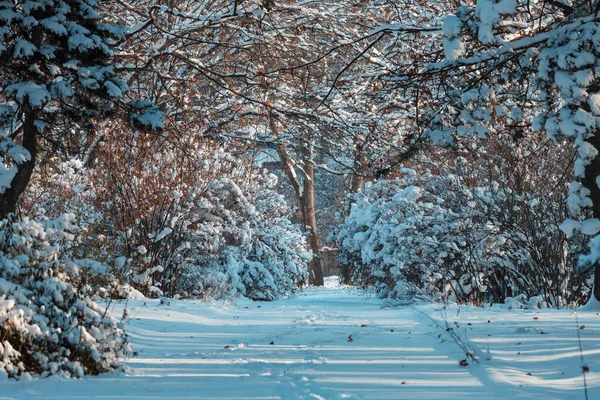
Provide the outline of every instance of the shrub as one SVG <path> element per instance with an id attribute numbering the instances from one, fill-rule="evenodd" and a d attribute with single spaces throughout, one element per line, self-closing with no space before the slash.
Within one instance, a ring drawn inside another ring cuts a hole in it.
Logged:
<path id="1" fill-rule="evenodd" d="M 218 293 L 231 295 L 240 294 L 255 300 L 273 300 L 292 291 L 307 280 L 308 263 L 312 257 L 306 247 L 305 239 L 298 227 L 290 222 L 287 215 L 288 207 L 283 197 L 274 191 L 275 179 L 272 175 L 257 175 L 255 184 L 244 194 L 238 185 L 228 179 L 221 179 L 208 187 L 207 194 L 211 200 L 210 219 L 206 213 L 202 220 L 202 227 L 198 226 L 195 235 L 201 232 L 207 236 L 213 235 L 211 246 L 196 246 L 189 262 L 183 270 L 184 278 L 179 284 L 178 293 L 212 294 L 213 298 Z M 201 243 L 200 237 L 195 237 L 192 243 Z"/>
<path id="2" fill-rule="evenodd" d="M 274 176 L 258 171 L 252 166 L 234 157 L 219 147 L 207 147 L 199 146 L 195 158 L 188 158 L 172 149 L 147 158 L 137 153 L 121 166 L 113 165 L 94 186 L 104 225 L 103 232 L 113 247 L 108 253 L 126 255 L 127 262 L 114 272 L 122 283 L 130 284 L 148 296 L 166 295 L 171 296 L 228 297 L 240 294 L 256 300 L 273 300 L 291 291 L 305 280 L 310 256 L 300 230 L 288 220 L 289 209 L 285 201 L 275 190 L 276 180 Z"/>
<path id="3" fill-rule="evenodd" d="M 111 371 L 118 367 L 118 360 L 129 348 L 125 335 L 111 315 L 94 302 L 89 279 L 107 272 L 108 266 L 93 260 L 72 258 L 68 251 L 76 242 L 76 235 L 81 231 L 74 223 L 75 216 L 66 214 L 54 220 L 40 221 L 25 220 L 13 223 L 6 220 L 0 222 L 0 333 L 0 372 L 16 378 L 29 374 L 39 374 L 43 376 L 58 374 L 75 377 Z"/>
<path id="4" fill-rule="evenodd" d="M 113 266 L 109 274 L 93 279 L 104 296 L 120 296 L 124 287 L 132 287 L 150 297 L 163 296 L 226 297 L 240 295 L 259 300 L 272 300 L 292 291 L 306 279 L 310 253 L 299 227 L 292 224 L 290 209 L 282 196 L 277 193 L 277 178 L 256 168 L 251 157 L 235 157 L 219 144 L 192 140 L 184 144 L 156 138 L 151 142 L 115 129 L 107 139 L 89 152 L 87 162 L 47 160 L 22 203 L 24 211 L 41 216 L 53 212 L 75 212 L 88 230 L 74 251 L 78 256 L 102 260 Z"/>
<path id="5" fill-rule="evenodd" d="M 542 187 L 535 193 L 517 193 L 505 182 L 481 179 L 478 186 L 468 185 L 460 166 L 466 163 L 460 160 L 456 165 L 443 169 L 439 175 L 426 170 L 403 169 L 400 177 L 387 181 L 382 180 L 366 187 L 364 191 L 354 196 L 348 216 L 338 229 L 337 239 L 342 263 L 346 265 L 346 272 L 356 284 L 374 287 L 381 297 L 393 297 L 425 295 L 438 300 L 444 299 L 481 304 L 485 302 L 503 302 L 507 298 L 523 294 L 528 298 L 539 294 L 546 303 L 557 307 L 577 303 L 587 289 L 586 280 L 588 274 L 575 268 L 577 250 L 583 243 L 579 236 L 568 240 L 558 226 L 568 215 L 551 191 Z"/>

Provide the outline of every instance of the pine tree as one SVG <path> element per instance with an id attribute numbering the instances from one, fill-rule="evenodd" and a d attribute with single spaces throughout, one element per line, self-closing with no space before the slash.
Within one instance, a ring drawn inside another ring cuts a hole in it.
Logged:
<path id="1" fill-rule="evenodd" d="M 125 29 L 120 26 L 101 22 L 97 0 L 25 0 L 25 1 L 0 1 L 0 74 L 1 78 L 0 89 L 0 155 L 3 161 L 0 165 L 0 218 L 4 218 L 15 212 L 18 199 L 25 189 L 34 170 L 38 150 L 42 144 L 49 145 L 52 151 L 85 143 L 94 130 L 94 121 L 113 113 L 117 108 L 116 104 L 127 91 L 126 83 L 118 78 L 114 67 L 110 63 L 112 54 L 111 46 L 125 37 Z M 156 128 L 161 128 L 160 114 L 145 102 L 136 103 L 150 112 L 142 115 L 133 114 L 134 122 Z"/>

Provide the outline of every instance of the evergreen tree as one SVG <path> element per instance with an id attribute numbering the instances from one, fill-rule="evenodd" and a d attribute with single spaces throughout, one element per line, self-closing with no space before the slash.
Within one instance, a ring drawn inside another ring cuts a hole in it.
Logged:
<path id="1" fill-rule="evenodd" d="M 0 219 L 16 211 L 17 200 L 27 186 L 35 167 L 37 153 L 42 143 L 50 146 L 53 151 L 66 148 L 80 148 L 94 131 L 94 121 L 115 111 L 115 101 L 121 100 L 127 89 L 126 83 L 117 77 L 115 69 L 110 63 L 112 53 L 111 46 L 125 37 L 125 29 L 121 26 L 102 23 L 97 0 L 25 0 L 25 1 L 0 1 L 0 34 L 2 41 L 0 48 L 0 121 L 2 129 L 0 133 L 0 155 L 3 161 L 0 165 Z M 159 113 L 148 104 L 140 102 L 135 104 L 148 112 L 133 114 L 133 121 L 154 128 L 162 127 Z"/>

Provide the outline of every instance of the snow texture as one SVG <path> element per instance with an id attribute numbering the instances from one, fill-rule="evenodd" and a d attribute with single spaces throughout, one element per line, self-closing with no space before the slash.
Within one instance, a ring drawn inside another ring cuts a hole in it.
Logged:
<path id="1" fill-rule="evenodd" d="M 462 22 L 458 17 L 451 15 L 445 18 L 443 25 L 443 31 L 444 37 L 443 42 L 445 57 L 449 60 L 454 61 L 464 55 L 466 50 L 464 44 L 461 39 Z"/>
<path id="2" fill-rule="evenodd" d="M 509 309 L 506 305 L 489 308 L 420 306 L 395 308 L 383 307 L 381 302 L 348 288 L 329 287 L 320 289 L 311 288 L 290 298 L 271 303 L 240 302 L 236 304 L 171 301 L 169 306 L 153 300 L 123 302 L 110 309 L 115 314 L 121 314 L 126 306 L 130 316 L 124 325 L 131 336 L 133 349 L 138 355 L 127 360 L 127 372 L 77 380 L 60 378 L 2 383 L 3 398 L 19 400 L 81 398 L 91 396 L 100 399 L 116 398 L 145 400 L 160 398 L 196 399 L 443 399 L 572 399 L 583 398 L 583 381 L 576 329 L 579 328 L 584 360 L 591 370 L 586 375 L 589 399 L 600 398 L 600 327 L 595 310 L 583 311 L 540 309 L 530 310 Z M 466 355 L 450 336 L 449 330 L 460 337 L 480 363 L 468 359 L 466 367 L 458 364 Z"/>
<path id="3" fill-rule="evenodd" d="M 0 373 L 18 379 L 29 379 L 32 374 L 40 374 L 45 377 L 56 374 L 75 377 L 115 370 L 118 366 L 118 358 L 129 349 L 124 334 L 110 314 L 96 304 L 85 280 L 106 274 L 108 267 L 94 260 L 69 258 L 67 249 L 73 242 L 78 229 L 74 223 L 74 215 L 64 215 L 55 220 L 39 222 L 26 220 L 16 223 L 0 222 L 0 297 Z"/>

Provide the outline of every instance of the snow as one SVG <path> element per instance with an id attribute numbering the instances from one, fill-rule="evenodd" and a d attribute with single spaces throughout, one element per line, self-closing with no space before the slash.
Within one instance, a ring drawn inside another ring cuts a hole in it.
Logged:
<path id="1" fill-rule="evenodd" d="M 588 99 L 588 102 L 592 111 L 595 115 L 600 115 L 600 93 L 594 93 L 596 94 L 591 94 Z"/>
<path id="2" fill-rule="evenodd" d="M 450 15 L 445 18 L 442 28 L 444 36 L 443 45 L 446 59 L 453 61 L 456 60 L 465 54 L 465 48 L 464 44 L 461 40 L 461 32 L 463 25 L 461 21 L 457 16 Z"/>
<path id="3" fill-rule="evenodd" d="M 33 56 L 37 50 L 36 46 L 24 39 L 17 39 L 15 42 L 15 46 L 13 54 L 13 58 L 25 58 Z"/>
<path id="4" fill-rule="evenodd" d="M 122 285 L 119 289 L 119 295 L 122 297 L 133 300 L 145 300 L 146 298 L 143 294 L 134 288 L 129 285 L 125 284 L 127 285 Z"/>
<path id="5" fill-rule="evenodd" d="M 588 235 L 594 235 L 600 232 L 600 220 L 596 218 L 591 218 L 593 219 L 588 219 L 582 222 L 581 226 L 581 230 L 583 234 Z"/>
<path id="6" fill-rule="evenodd" d="M 457 39 L 450 39 L 444 38 L 443 41 L 444 52 L 446 59 L 453 61 L 457 60 L 464 55 L 466 51 L 465 46 L 463 42 Z"/>
<path id="7" fill-rule="evenodd" d="M 501 0 L 501 1 L 495 4 L 494 7 L 497 12 L 501 14 L 514 14 L 516 11 L 517 4 L 517 0 Z"/>
<path id="8" fill-rule="evenodd" d="M 10 168 L 6 168 L 4 165 L 0 164 L 0 193 L 4 193 L 7 189 L 11 187 L 12 181 L 18 171 L 17 167 L 13 166 Z"/>
<path id="9" fill-rule="evenodd" d="M 147 252 L 147 250 L 145 246 L 141 245 L 137 247 L 137 252 L 141 255 L 145 255 Z"/>
<path id="10" fill-rule="evenodd" d="M 600 311 L 600 302 L 593 296 L 591 296 L 587 303 L 579 309 L 581 310 L 586 311 L 596 312 Z"/>
<path id="11" fill-rule="evenodd" d="M 506 15 L 515 13 L 517 4 L 516 0 L 502 0 L 497 3 L 491 0 L 477 0 L 476 13 L 480 20 L 480 23 L 478 35 L 479 40 L 483 43 L 494 43 L 496 40 L 493 30 L 494 26 L 498 24 L 500 19 L 500 15 Z"/>
<path id="12" fill-rule="evenodd" d="M 10 85 L 6 88 L 6 93 L 10 95 L 14 94 L 17 101 L 21 104 L 28 103 L 33 109 L 39 109 L 49 102 L 51 98 L 50 94 L 45 87 L 32 82 L 23 82 Z"/>
<path id="13" fill-rule="evenodd" d="M 167 227 L 166 227 L 154 238 L 154 241 L 157 242 L 161 240 L 167 236 L 172 233 L 172 229 Z"/>
<path id="14" fill-rule="evenodd" d="M 121 315 L 126 304 L 130 315 L 125 324 L 137 356 L 126 360 L 127 372 L 75 379 L 55 377 L 25 381 L 4 381 L 1 386 L 3 399 L 61 399 L 90 398 L 150 399 L 165 398 L 192 399 L 399 399 L 466 399 L 542 398 L 551 399 L 584 398 L 578 335 L 579 330 L 584 361 L 590 369 L 586 376 L 589 399 L 600 398 L 600 317 L 595 311 L 549 310 L 509 310 L 505 307 L 479 308 L 433 305 L 392 308 L 382 308 L 381 302 L 353 289 L 337 287 L 330 278 L 325 288 L 312 288 L 283 300 L 269 303 L 242 301 L 235 304 L 172 300 L 168 306 L 157 300 L 128 300 L 111 309 L 114 315 Z M 459 365 L 466 355 L 448 332 L 463 338 L 467 348 L 479 358 L 479 363 L 468 360 L 468 367 Z"/>
<path id="15" fill-rule="evenodd" d="M 574 233 L 574 231 L 580 230 L 581 227 L 579 222 L 576 221 L 571 219 L 568 219 L 564 221 L 559 225 L 559 229 L 568 237 L 572 237 Z"/>
<path id="16" fill-rule="evenodd" d="M 132 113 L 131 119 L 139 124 L 152 130 L 161 130 L 165 128 L 164 121 L 165 116 L 164 113 L 148 101 L 137 101 L 130 103 L 133 107 L 133 108 L 142 111 L 140 114 Z"/>
<path id="17" fill-rule="evenodd" d="M 455 37 L 460 35 L 462 28 L 462 24 L 461 20 L 457 17 L 452 15 L 450 15 L 445 18 L 442 29 L 444 36 L 451 37 Z"/>

